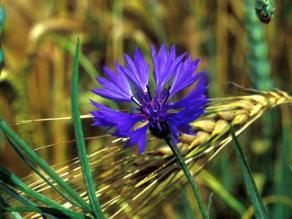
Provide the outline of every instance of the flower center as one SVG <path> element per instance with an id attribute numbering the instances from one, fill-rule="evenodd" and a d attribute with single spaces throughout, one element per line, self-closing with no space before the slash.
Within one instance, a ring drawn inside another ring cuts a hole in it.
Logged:
<path id="1" fill-rule="evenodd" d="M 163 138 L 167 137 L 170 133 L 169 124 L 168 126 L 167 118 L 167 114 L 168 108 L 167 103 L 169 96 L 169 88 L 167 89 L 163 89 L 163 91 L 158 94 L 153 98 L 152 97 L 149 90 L 145 93 L 137 93 L 136 95 L 137 99 L 133 97 L 132 99 L 139 107 L 138 109 L 145 119 L 145 120 L 149 121 L 149 127 L 151 134 L 159 138 Z"/>

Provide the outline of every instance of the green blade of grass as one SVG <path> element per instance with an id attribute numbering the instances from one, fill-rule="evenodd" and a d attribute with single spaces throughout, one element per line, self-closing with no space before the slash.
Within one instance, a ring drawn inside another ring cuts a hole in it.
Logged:
<path id="1" fill-rule="evenodd" d="M 68 196 L 68 195 L 64 193 L 56 186 L 45 177 L 46 176 L 42 174 L 41 171 L 39 171 L 36 165 L 22 152 L 12 140 L 8 139 L 6 140 L 8 140 L 10 144 L 21 159 L 33 170 L 36 174 L 40 176 L 40 178 L 44 180 L 47 184 L 61 196 L 66 200 L 72 204 L 80 208 L 83 208 L 79 204 L 69 197 Z"/>
<path id="2" fill-rule="evenodd" d="M 168 145 L 176 158 L 177 162 L 177 163 L 181 168 L 184 174 L 191 186 L 192 190 L 197 202 L 201 215 L 203 219 L 208 219 L 209 217 L 204 205 L 203 199 L 202 198 L 197 184 L 190 172 L 177 146 L 172 144 L 171 140 L 169 138 L 165 138 L 165 140 Z"/>
<path id="3" fill-rule="evenodd" d="M 72 117 L 74 125 L 75 135 L 80 161 L 83 177 L 86 187 L 92 210 L 95 218 L 102 219 L 104 218 L 99 202 L 96 196 L 95 186 L 93 180 L 91 171 L 88 160 L 86 148 L 82 128 L 78 106 L 78 62 L 79 58 L 80 42 L 78 38 L 75 53 L 72 73 L 71 94 L 71 103 Z"/>
<path id="4" fill-rule="evenodd" d="M 233 126 L 230 127 L 232 138 L 233 139 L 235 147 L 236 153 L 237 158 L 239 162 L 241 170 L 247 190 L 248 194 L 254 208 L 255 213 L 255 217 L 258 219 L 263 219 L 268 218 L 267 215 L 265 208 L 256 187 L 254 179 L 253 179 L 251 171 L 249 167 L 242 151 L 239 143 L 235 134 Z"/>
<path id="5" fill-rule="evenodd" d="M 71 218 L 81 219 L 85 217 L 66 208 L 52 200 L 37 192 L 36 192 L 29 187 L 20 179 L 17 176 L 6 169 L 0 166 L 0 173 L 1 181 L 2 181 L 13 187 L 18 189 L 29 196 L 35 199 L 52 208 L 56 208 L 56 211 L 63 212 L 63 214 Z M 35 206 L 31 206 L 34 207 L 35 209 Z"/>
<path id="6" fill-rule="evenodd" d="M 0 197 L 0 218 L 5 218 L 5 214 L 4 216 L 5 211 L 4 209 L 11 206 L 9 206 L 9 205 L 4 198 L 2 198 L 1 194 Z M 11 218 L 18 219 L 22 219 L 21 215 L 19 213 L 15 212 L 11 212 L 10 214 Z"/>
<path id="7" fill-rule="evenodd" d="M 287 191 L 287 189 L 292 182 L 291 177 L 286 177 L 290 175 L 289 171 L 289 167 L 287 165 L 289 162 L 290 147 L 292 143 L 292 139 L 291 134 L 292 133 L 291 126 L 290 117 L 289 106 L 282 106 L 281 108 L 282 124 L 282 143 L 280 147 L 278 158 L 278 165 L 274 173 L 277 176 L 276 181 L 277 182 L 275 188 L 276 194 L 279 196 L 286 196 L 288 197 L 292 195 L 292 194 L 291 190 Z M 273 214 L 273 218 L 289 218 L 289 214 L 287 206 L 277 203 L 274 208 Z"/>
<path id="8" fill-rule="evenodd" d="M 13 198 L 23 205 L 29 207 L 34 206 L 34 203 L 27 199 L 26 196 L 21 195 L 18 193 L 13 189 L 6 184 L 4 182 L 0 181 L 0 190 L 6 193 L 12 198 Z"/>
<path id="9" fill-rule="evenodd" d="M 38 213 L 45 217 L 53 219 L 59 219 L 54 216 L 43 211 L 42 212 L 42 208 L 37 206 L 32 202 L 26 198 L 27 197 L 23 195 L 18 193 L 11 188 L 0 180 L 0 189 L 2 190 L 21 203 L 26 208 L 34 209 L 33 211 Z M 7 212 L 10 213 L 11 216 L 16 219 L 22 219 L 21 215 L 19 215 L 19 212 L 8 211 L 7 209 L 10 209 L 11 207 L 2 197 L 2 200 L 0 195 L 0 218 L 2 218 L 1 215 L 1 206 L 2 208 L 3 213 Z"/>
<path id="10" fill-rule="evenodd" d="M 10 141 L 14 142 L 15 144 L 18 148 L 20 150 L 40 167 L 49 177 L 53 180 L 71 197 L 82 206 L 83 210 L 88 211 L 86 212 L 91 212 L 91 208 L 90 207 L 72 187 L 67 183 L 55 172 L 53 168 L 48 165 L 29 145 L 14 132 L 6 123 L 0 116 L 0 128 L 6 136 L 6 137 L 10 139 Z"/>
<path id="11" fill-rule="evenodd" d="M 70 219 L 70 217 L 68 217 L 62 213 L 62 212 L 55 209 L 48 208 L 42 207 L 34 208 L 36 207 L 8 207 L 4 209 L 4 211 L 14 213 L 19 212 L 23 213 L 28 212 L 33 212 L 38 213 L 44 216 L 43 217 L 43 218 L 56 219 L 61 219 L 59 218 L 66 219 Z M 44 212 L 48 212 L 49 213 L 44 213 Z M 18 217 L 17 219 L 19 219 Z"/>

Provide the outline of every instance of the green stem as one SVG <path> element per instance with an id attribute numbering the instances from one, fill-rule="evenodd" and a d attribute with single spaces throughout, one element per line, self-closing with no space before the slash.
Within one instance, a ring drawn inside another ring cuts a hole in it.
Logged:
<path id="1" fill-rule="evenodd" d="M 85 143 L 84 138 L 78 105 L 78 62 L 79 58 L 80 42 L 78 38 L 74 57 L 74 61 L 72 73 L 71 94 L 71 98 L 72 118 L 74 123 L 74 127 L 77 146 L 81 167 L 83 177 L 87 191 L 91 207 L 93 212 L 94 218 L 100 219 L 104 218 L 101 208 L 101 206 L 96 196 L 95 185 L 93 179 L 92 174 L 87 155 L 86 147 Z"/>
<path id="2" fill-rule="evenodd" d="M 12 141 L 12 139 L 7 138 L 10 144 L 18 155 L 30 168 L 46 182 L 49 186 L 66 200 L 72 204 L 80 208 L 82 208 L 82 206 L 81 206 L 69 197 L 68 196 L 68 195 L 64 193 L 56 186 L 45 177 L 37 167 L 22 151 L 18 149 L 17 145 Z"/>
<path id="3" fill-rule="evenodd" d="M 0 117 L 0 128 L 8 138 L 12 140 L 19 148 L 20 149 L 37 164 L 38 164 L 40 168 L 44 170 L 44 172 L 56 182 L 62 189 L 84 208 L 85 211 L 90 212 L 91 212 L 91 209 L 88 203 L 86 203 L 76 191 L 60 177 L 58 175 L 36 152 L 32 150 L 28 144 L 22 139 L 9 127 L 8 126 L 4 120 Z"/>
<path id="4" fill-rule="evenodd" d="M 254 208 L 255 216 L 256 219 L 267 219 L 268 217 L 263 203 L 258 192 L 255 182 L 253 178 L 252 173 L 248 165 L 236 136 L 234 127 L 231 125 L 230 129 L 232 138 L 234 142 L 236 155 L 239 162 L 243 177 L 245 184 L 247 188 L 247 192 L 250 199 Z"/>
<path id="5" fill-rule="evenodd" d="M 84 216 L 74 212 L 60 205 L 54 201 L 50 199 L 47 198 L 41 194 L 34 191 L 27 186 L 23 184 L 21 186 L 21 190 L 25 193 L 43 203 L 51 207 L 59 210 L 63 213 L 71 218 L 80 219 L 84 218 Z"/>
<path id="6" fill-rule="evenodd" d="M 187 179 L 191 186 L 193 192 L 197 201 L 199 208 L 201 214 L 203 219 L 207 219 L 209 218 L 204 206 L 204 205 L 198 186 L 190 172 L 179 150 L 177 146 L 172 144 L 171 140 L 169 138 L 165 138 L 165 140 L 169 146 L 175 156 L 177 160 L 177 162 L 183 171 Z"/>

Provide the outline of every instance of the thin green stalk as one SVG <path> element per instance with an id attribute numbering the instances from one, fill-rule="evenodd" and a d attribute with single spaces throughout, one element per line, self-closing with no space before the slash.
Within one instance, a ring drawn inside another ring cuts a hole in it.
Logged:
<path id="1" fill-rule="evenodd" d="M 75 52 L 74 59 L 72 74 L 71 93 L 71 101 L 72 117 L 74 124 L 75 134 L 78 151 L 83 177 L 86 187 L 91 207 L 95 218 L 102 219 L 104 218 L 101 208 L 100 204 L 96 196 L 95 186 L 92 175 L 87 155 L 86 147 L 84 139 L 84 134 L 83 134 L 79 111 L 78 106 L 78 62 L 79 58 L 80 42 L 78 38 Z"/>
<path id="2" fill-rule="evenodd" d="M 201 214 L 203 219 L 208 219 L 208 215 L 205 209 L 204 204 L 197 185 L 186 164 L 179 150 L 175 144 L 174 146 L 169 138 L 166 138 L 165 140 L 169 146 L 175 156 L 177 160 L 177 162 L 183 171 L 187 179 L 191 186 L 193 192 L 197 201 L 199 208 Z"/>
<path id="3" fill-rule="evenodd" d="M 254 208 L 255 216 L 258 219 L 264 219 L 268 218 L 267 215 L 264 205 L 261 199 L 257 189 L 256 186 L 254 179 L 253 179 L 251 171 L 249 167 L 242 151 L 239 143 L 236 137 L 233 126 L 232 125 L 230 129 L 231 131 L 232 139 L 233 139 L 235 147 L 237 159 L 238 159 L 245 184 L 247 188 L 248 195 L 251 201 Z"/>
<path id="4" fill-rule="evenodd" d="M 91 212 L 90 206 L 81 197 L 72 187 L 68 184 L 48 165 L 35 151 L 31 149 L 29 145 L 22 139 L 8 126 L 4 120 L 0 117 L 0 127 L 6 136 L 16 144 L 19 148 L 21 150 L 37 164 L 39 165 L 42 170 L 58 184 L 61 188 L 77 202 L 83 207 L 85 211 L 90 212 Z"/>
<path id="5" fill-rule="evenodd" d="M 8 139 L 8 140 L 10 144 L 21 159 L 33 170 L 36 174 L 40 176 L 40 178 L 44 180 L 47 184 L 61 196 L 66 200 L 72 204 L 80 208 L 82 208 L 82 206 L 81 206 L 69 197 L 68 196 L 68 195 L 64 193 L 56 186 L 45 177 L 38 169 L 36 165 L 20 150 L 19 149 L 15 143 L 10 139 Z"/>
<path id="6" fill-rule="evenodd" d="M 253 83 L 256 89 L 263 90 L 269 90 L 273 88 L 273 82 L 270 77 L 271 69 L 271 63 L 268 56 L 269 46 L 265 37 L 265 28 L 258 20 L 255 13 L 253 13 L 254 8 L 255 8 L 255 0 L 244 0 L 245 16 L 245 20 L 244 20 L 248 43 L 249 51 L 247 57 L 250 76 Z M 266 146 L 267 150 L 264 158 L 266 162 L 264 163 L 260 163 L 264 169 L 270 170 L 274 169 L 273 161 L 272 156 L 273 158 L 272 142 L 271 135 L 275 132 L 274 128 L 274 124 L 277 123 L 277 117 L 270 112 L 266 112 L 261 119 L 262 126 L 261 131 L 261 137 L 263 138 L 263 142 Z M 274 177 L 274 171 L 266 171 L 267 181 L 271 181 Z M 259 2 L 265 3 L 270 0 L 256 0 L 256 5 L 260 4 Z M 270 187 L 268 192 L 274 192 L 273 187 Z M 256 6 L 257 7 L 264 7 L 264 5 L 260 6 Z"/>
<path id="7" fill-rule="evenodd" d="M 0 193 L 0 218 L 5 218 L 5 210 L 3 209 L 10 207 L 10 206 L 6 201 L 4 198 L 3 199 Z M 11 218 L 18 219 L 22 219 L 21 215 L 19 213 L 15 212 L 10 212 L 10 214 Z"/>
<path id="8" fill-rule="evenodd" d="M 82 67 L 92 80 L 95 81 L 96 76 L 101 74 L 99 74 L 99 73 L 90 61 L 84 54 L 80 53 L 79 62 Z M 67 51 L 71 54 L 74 55 L 74 43 L 67 38 L 60 35 L 55 34 L 51 34 L 53 35 L 50 35 L 50 39 L 51 39 L 56 43 L 57 43 L 61 46 Z"/>
<path id="9" fill-rule="evenodd" d="M 7 184 L 0 180 L 0 190 L 6 193 L 13 198 L 23 205 L 26 206 L 32 207 L 36 205 L 32 202 L 33 201 L 28 200 L 25 196 L 21 195 L 7 185 Z M 7 205 L 6 207 L 8 207 Z"/>
<path id="10" fill-rule="evenodd" d="M 33 190 L 29 187 L 20 179 L 14 174 L 5 169 L 1 167 L 0 168 L 1 179 L 10 185 L 17 188 L 18 189 L 24 193 L 41 202 L 49 207 L 58 209 L 58 210 L 71 218 L 81 219 L 85 217 L 68 209 L 60 205 L 54 201 Z M 34 207 L 35 209 L 35 206 L 31 206 Z"/>
<path id="11" fill-rule="evenodd" d="M 42 211 L 45 209 L 48 211 L 55 211 L 52 209 L 45 208 L 41 207 L 39 208 L 31 207 L 8 207 L 4 209 L 4 211 L 13 213 L 22 212 L 20 213 L 31 212 L 35 212 L 40 214 L 44 216 L 43 218 L 60 219 L 60 217 L 55 217 L 55 216 L 45 213 Z M 62 215 L 61 217 L 63 218 L 66 216 Z M 20 218 L 16 218 L 18 219 L 22 219 L 21 215 Z"/>
<path id="12" fill-rule="evenodd" d="M 37 209 L 35 210 L 37 211 L 41 211 L 40 214 L 46 217 L 52 217 L 53 219 L 57 219 L 57 218 L 45 212 L 42 212 L 34 203 L 29 200 L 24 196 L 19 194 L 15 191 L 12 189 L 6 184 L 0 180 L 0 189 L 8 194 L 26 207 L 33 208 Z M 6 201 L 2 199 L 0 202 L 2 203 L 2 206 L 0 205 L 0 210 L 2 208 L 5 213 L 5 211 L 6 208 L 10 208 L 11 207 Z M 18 212 L 11 212 L 11 216 L 15 218 L 16 219 L 22 219 Z M 0 213 L 0 218 L 2 218 L 1 215 L 1 210 Z M 1 195 L 0 198 L 1 199 Z"/>
<path id="13" fill-rule="evenodd" d="M 4 209 L 6 210 L 4 211 L 9 212 L 23 212 L 21 213 L 26 212 L 33 212 L 40 213 L 41 215 L 41 211 L 38 209 L 34 207 L 9 207 Z"/>
<path id="14" fill-rule="evenodd" d="M 275 192 L 278 196 L 284 196 L 288 197 L 292 195 L 292 191 L 287 191 L 287 189 L 292 182 L 291 177 L 286 177 L 290 175 L 289 170 L 289 169 L 287 165 L 289 162 L 289 156 L 291 151 L 290 147 L 292 144 L 292 138 L 291 133 L 292 133 L 289 107 L 287 106 L 282 106 L 281 108 L 282 120 L 282 143 L 279 149 L 278 161 L 278 165 L 275 170 L 277 174 L 276 182 L 277 181 Z M 274 206 L 273 213 L 273 218 L 288 218 L 289 213 L 288 210 L 287 206 L 278 203 Z"/>

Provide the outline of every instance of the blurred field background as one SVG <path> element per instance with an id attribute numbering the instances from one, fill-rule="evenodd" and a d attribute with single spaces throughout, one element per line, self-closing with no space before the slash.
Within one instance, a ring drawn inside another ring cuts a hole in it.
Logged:
<path id="1" fill-rule="evenodd" d="M 179 53 L 186 51 L 194 57 L 201 57 L 200 69 L 206 69 L 209 77 L 209 97 L 235 96 L 245 93 L 229 82 L 234 82 L 244 87 L 262 90 L 281 89 L 292 95 L 292 32 L 292 4 L 290 0 L 274 0 L 275 14 L 272 21 L 267 25 L 261 23 L 255 16 L 253 0 L 223 0 L 211 1 L 189 0 L 115 0 L 53 0 L 49 1 L 39 0 L 7 0 L 1 2 L 7 13 L 1 43 L 5 56 L 5 65 L 0 76 L 0 112 L 5 119 L 24 139 L 37 148 L 48 145 L 55 145 L 37 151 L 51 164 L 62 162 L 76 155 L 74 144 L 65 142 L 74 139 L 71 121 L 60 119 L 70 115 L 70 87 L 73 53 L 77 36 L 81 39 L 83 55 L 80 60 L 80 111 L 86 115 L 92 108 L 88 100 L 95 97 L 89 91 L 97 86 L 94 78 L 102 73 L 101 68 L 105 65 L 112 67 L 116 61 L 123 62 L 124 51 L 131 54 L 135 47 L 139 47 L 149 57 L 149 47 L 151 43 L 157 46 L 164 42 L 168 45 L 176 44 Z M 268 208 L 273 218 L 291 218 L 292 175 L 288 165 L 292 163 L 292 144 L 291 107 L 284 106 L 271 111 L 249 128 L 239 139 L 254 175 L 259 190 L 264 201 L 268 202 Z M 219 182 L 223 187 L 218 189 L 212 197 L 211 218 L 241 218 L 239 212 L 229 206 L 216 193 L 227 191 L 233 195 L 237 203 L 246 209 L 250 206 L 232 146 L 227 148 L 207 166 L 204 177 L 198 176 L 197 180 L 206 203 L 212 190 L 210 184 Z M 189 188 L 183 188 L 165 201 L 157 209 L 158 218 L 199 218 L 199 213 L 194 204 L 188 204 L 188 198 L 193 202 Z M 0 143 L 0 163 L 21 177 L 29 174 L 29 170 L 3 139 Z M 102 135 L 101 131 L 90 126 L 91 119 L 84 119 L 84 131 L 87 137 Z M 54 121 L 38 121 L 16 124 L 19 120 L 61 118 Z M 88 141 L 89 150 L 103 146 L 101 141 Z"/>

